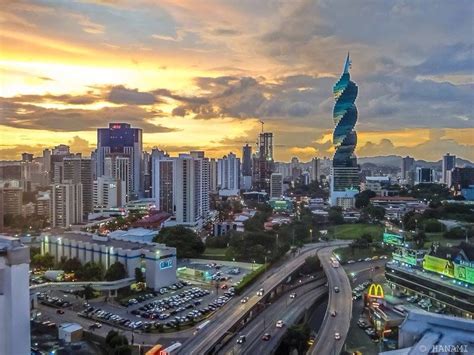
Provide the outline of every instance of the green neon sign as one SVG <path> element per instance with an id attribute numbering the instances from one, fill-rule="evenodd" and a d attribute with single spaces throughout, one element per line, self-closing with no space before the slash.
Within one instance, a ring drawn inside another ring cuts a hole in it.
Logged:
<path id="1" fill-rule="evenodd" d="M 387 244 L 400 246 L 404 244 L 404 240 L 403 236 L 398 235 L 390 233 L 384 233 L 383 236 L 383 242 Z"/>

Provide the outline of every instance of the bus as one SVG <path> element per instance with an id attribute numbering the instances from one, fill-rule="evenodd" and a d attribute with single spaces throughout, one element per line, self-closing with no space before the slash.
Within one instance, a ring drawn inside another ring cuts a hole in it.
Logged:
<path id="1" fill-rule="evenodd" d="M 160 351 L 160 355 L 170 355 L 175 354 L 177 349 L 183 345 L 179 342 L 176 342 L 165 349 Z"/>
<path id="2" fill-rule="evenodd" d="M 198 326 L 196 328 L 195 333 L 199 332 L 201 330 L 207 326 L 210 322 L 210 320 L 208 320 L 202 323 Z"/>

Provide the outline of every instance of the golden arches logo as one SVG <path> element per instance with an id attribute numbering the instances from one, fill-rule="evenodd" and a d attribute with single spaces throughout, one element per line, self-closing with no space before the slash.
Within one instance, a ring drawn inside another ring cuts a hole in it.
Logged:
<path id="1" fill-rule="evenodd" d="M 375 283 L 371 284 L 368 290 L 368 296 L 374 298 L 384 298 L 384 292 L 382 287 L 380 284 L 376 284 Z"/>

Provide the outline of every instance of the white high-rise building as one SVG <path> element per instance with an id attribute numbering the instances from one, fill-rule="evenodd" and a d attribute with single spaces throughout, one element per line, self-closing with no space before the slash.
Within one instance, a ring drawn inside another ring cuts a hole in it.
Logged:
<path id="1" fill-rule="evenodd" d="M 202 159 L 194 159 L 191 155 L 181 154 L 175 160 L 173 172 L 173 204 L 175 208 L 176 223 L 186 225 L 193 227 L 200 227 L 203 219 L 201 182 L 202 172 Z"/>
<path id="2" fill-rule="evenodd" d="M 283 175 L 279 173 L 272 173 L 270 179 L 270 199 L 275 198 L 273 199 L 278 199 L 282 197 L 283 195 Z"/>
<path id="3" fill-rule="evenodd" d="M 130 198 L 132 182 L 131 175 L 131 169 L 130 158 L 127 156 L 121 156 L 115 155 L 113 156 L 109 156 L 104 159 L 104 167 L 103 176 L 111 177 L 117 180 L 121 180 L 125 186 L 126 195 L 127 203 Z"/>
<path id="4" fill-rule="evenodd" d="M 93 200 L 94 206 L 100 206 L 106 208 L 115 208 L 125 206 L 126 202 L 126 187 L 124 182 L 120 180 L 116 179 L 112 177 L 103 176 L 98 178 L 94 181 L 93 194 Z"/>
<path id="5" fill-rule="evenodd" d="M 240 182 L 239 180 L 240 176 L 240 159 L 232 152 L 218 160 L 218 180 L 219 194 L 223 196 L 234 196 L 239 194 Z"/>
<path id="6" fill-rule="evenodd" d="M 217 161 L 213 158 L 211 158 L 209 162 L 209 188 L 210 192 L 215 193 L 217 193 L 218 189 L 218 165 Z"/>
<path id="7" fill-rule="evenodd" d="M 23 245 L 18 238 L 14 238 L 5 236 L 0 236 L 0 354 L 31 354 L 30 319 L 30 303 L 29 280 L 29 263 L 30 257 L 29 248 Z"/>
<path id="8" fill-rule="evenodd" d="M 51 227 L 59 227 L 66 228 L 73 224 L 77 224 L 82 222 L 83 209 L 82 208 L 82 184 L 65 183 L 61 184 L 55 184 L 51 185 Z"/>
<path id="9" fill-rule="evenodd" d="M 158 149 L 153 149 L 151 154 L 152 184 L 152 197 L 155 201 L 156 208 L 159 210 L 174 214 L 173 201 L 173 176 L 174 158 L 170 158 L 166 153 Z"/>
<path id="10" fill-rule="evenodd" d="M 319 158 L 313 158 L 311 161 L 311 181 L 319 181 L 320 177 L 320 163 Z"/>

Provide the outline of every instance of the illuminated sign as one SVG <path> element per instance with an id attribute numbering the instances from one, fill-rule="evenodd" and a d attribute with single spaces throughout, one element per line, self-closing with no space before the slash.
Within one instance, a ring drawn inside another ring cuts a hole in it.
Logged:
<path id="1" fill-rule="evenodd" d="M 172 259 L 167 259 L 169 260 L 160 261 L 159 266 L 161 270 L 171 268 L 173 267 L 173 263 Z"/>
<path id="2" fill-rule="evenodd" d="M 383 236 L 383 242 L 387 244 L 400 246 L 404 244 L 404 240 L 403 236 L 398 235 L 390 233 L 384 233 Z"/>
<path id="3" fill-rule="evenodd" d="M 430 255 L 425 255 L 423 262 L 423 267 L 425 270 L 435 272 L 449 277 L 455 279 L 459 281 L 463 281 L 474 285 L 474 268 L 467 265 L 470 264 L 464 263 L 456 263 L 450 260 L 440 258 Z"/>
<path id="4" fill-rule="evenodd" d="M 417 265 L 417 252 L 413 250 L 404 248 L 398 248 L 397 250 L 392 253 L 392 258 L 402 263 L 404 263 L 415 266 Z"/>
<path id="5" fill-rule="evenodd" d="M 371 284 L 368 290 L 368 296 L 372 298 L 384 298 L 384 292 L 382 287 L 380 284 L 376 284 L 375 283 Z"/>

